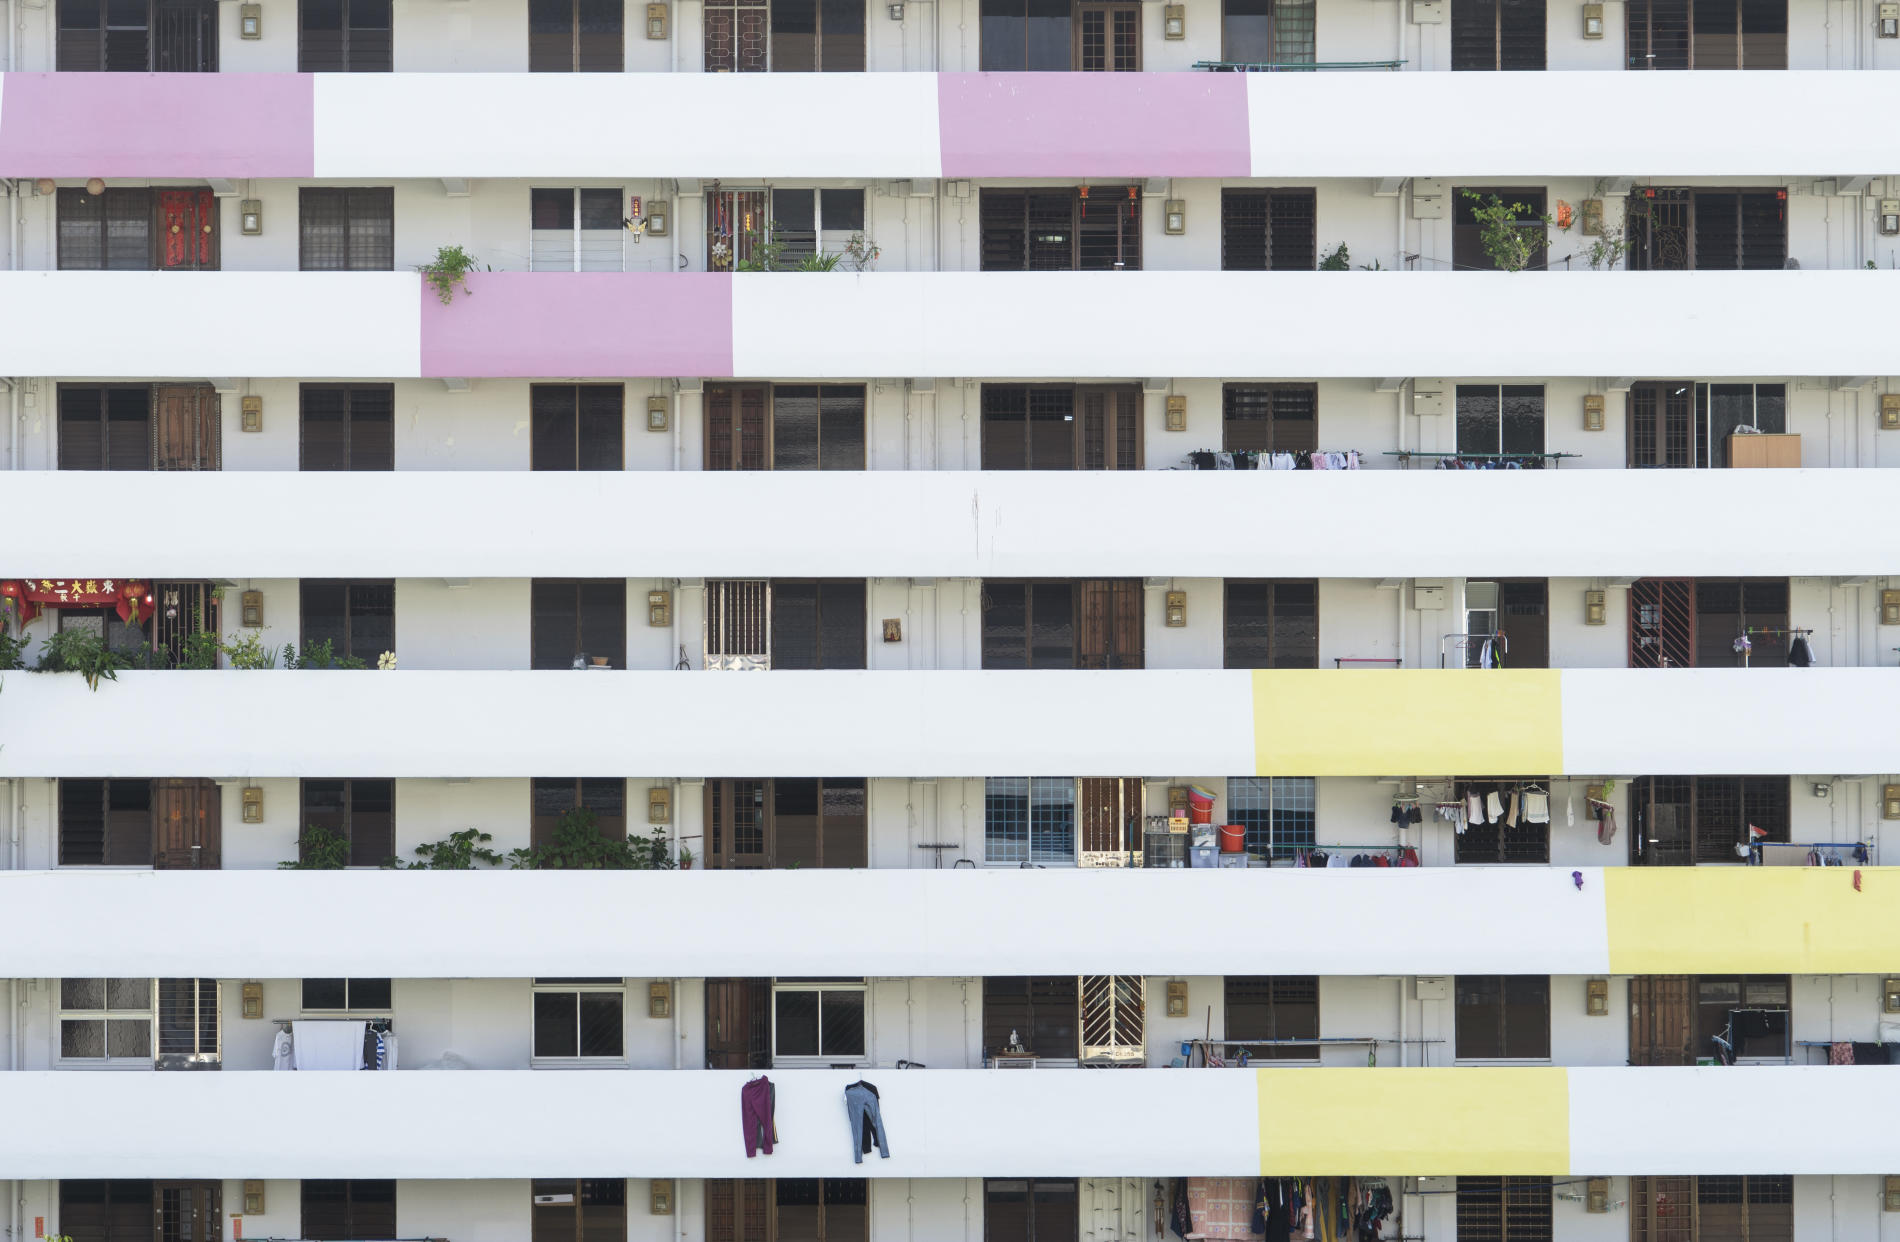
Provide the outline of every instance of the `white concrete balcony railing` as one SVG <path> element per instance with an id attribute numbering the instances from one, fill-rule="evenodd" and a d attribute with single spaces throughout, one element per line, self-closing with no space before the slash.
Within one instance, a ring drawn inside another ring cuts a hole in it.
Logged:
<path id="1" fill-rule="evenodd" d="M 689 978 L 726 976 L 948 978 L 1033 974 L 1300 975 L 1891 973 L 1900 944 L 1900 868 L 1460 867 L 1424 868 L 826 870 L 641 872 L 149 871 L 78 869 L 0 872 L 0 942 L 10 977 L 53 978 L 111 973 L 130 977 Z M 390 935 L 390 919 L 419 934 Z M 297 934 L 244 934 L 264 926 Z"/>
<path id="2" fill-rule="evenodd" d="M 1543 376 L 1882 376 L 1894 370 L 1889 307 L 1900 298 L 1900 270 L 1682 272 L 1219 272 L 532 273 L 487 271 L 469 276 L 469 293 L 444 306 L 414 273 L 17 271 L 0 273 L 0 330 L 9 374 L 145 379 L 155 375 L 322 379 L 455 378 L 982 376 L 989 378 Z"/>
<path id="3" fill-rule="evenodd" d="M 1889 525 L 1900 475 L 1876 470 L 1565 470 L 1540 471 L 746 472 L 492 472 L 488 471 L 123 473 L 112 476 L 113 505 L 96 505 L 96 473 L 32 471 L 5 474 L 7 496 L 20 513 L 60 513 L 0 561 L 0 574 L 69 574 L 73 566 L 129 566 L 148 579 L 363 577 L 935 577 L 1111 576 L 1368 578 L 1462 576 L 1470 572 L 1547 577 L 1881 574 L 1896 565 Z M 1748 514 L 1748 538 L 1710 538 L 1707 513 Z M 1509 513 L 1509 521 L 1472 521 L 1473 513 Z M 1263 539 L 1260 532 L 1295 530 L 1299 538 Z"/>
<path id="4" fill-rule="evenodd" d="M 464 72 L 369 74 L 6 74 L 0 130 L 0 176 L 171 178 L 610 177 L 771 178 L 1169 177 L 1758 176 L 1876 174 L 1896 163 L 1887 118 L 1900 102 L 1891 72 L 1797 71 L 1739 74 L 1585 71 L 1472 75 L 1444 73 L 1284 74 L 1125 73 L 563 74 Z M 1424 118 L 1432 129 L 1429 143 L 1400 118 Z M 1591 101 L 1587 123 L 1574 117 L 1579 98 Z"/>
<path id="5" fill-rule="evenodd" d="M 1890 1119 L 1900 1100 L 1900 1067 L 1648 1068 L 1473 1067 L 1412 1069 L 1285 1067 L 1228 1071 L 1064 1070 L 775 1071 L 777 1144 L 772 1155 L 747 1159 L 738 1120 L 743 1071 L 129 1074 L 46 1071 L 0 1074 L 0 1113 L 34 1122 L 0 1128 L 0 1165 L 16 1177 L 504 1178 L 581 1168 L 598 1177 L 859 1177 L 1108 1176 L 1309 1174 L 1346 1175 L 1882 1174 L 1888 1166 Z M 891 1156 L 853 1163 L 854 1138 L 841 1103 L 844 1085 L 862 1076 L 875 1080 Z M 269 1119 L 270 1141 L 260 1143 L 256 1128 L 233 1118 Z"/>
<path id="6" fill-rule="evenodd" d="M 11 726 L 0 754 L 0 777 L 166 777 L 178 775 L 300 777 L 528 777 L 574 771 L 610 775 L 772 773 L 779 776 L 954 777 L 1119 772 L 1356 776 L 1408 773 L 1483 775 L 1876 773 L 1900 771 L 1900 735 L 1889 724 L 1900 668 L 1634 669 L 1544 670 L 771 671 L 747 674 L 659 671 L 134 671 L 91 691 L 78 674 L 7 676 L 4 706 Z"/>

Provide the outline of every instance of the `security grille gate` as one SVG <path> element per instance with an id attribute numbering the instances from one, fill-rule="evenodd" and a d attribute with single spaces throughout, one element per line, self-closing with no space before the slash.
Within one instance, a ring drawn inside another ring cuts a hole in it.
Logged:
<path id="1" fill-rule="evenodd" d="M 770 582 L 762 580 L 709 580 L 706 584 L 705 665 L 706 669 L 761 670 L 770 669 Z"/>
<path id="2" fill-rule="evenodd" d="M 1084 1065 L 1139 1066 L 1144 1062 L 1145 977 L 1137 975 L 1080 976 L 1079 1007 L 1082 1036 L 1081 1059 Z"/>
<path id="3" fill-rule="evenodd" d="M 1694 584 L 1692 579 L 1640 579 L 1629 589 L 1629 668 L 1687 668 L 1694 666 L 1695 636 Z"/>

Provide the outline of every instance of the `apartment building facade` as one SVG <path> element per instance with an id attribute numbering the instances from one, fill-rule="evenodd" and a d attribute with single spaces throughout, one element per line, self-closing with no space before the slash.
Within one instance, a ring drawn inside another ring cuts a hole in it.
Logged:
<path id="1" fill-rule="evenodd" d="M 1900 1236 L 1900 1171 L 1887 1121 L 1900 1095 L 1899 745 L 1900 564 L 1889 532 L 1900 427 L 1890 303 L 1900 259 L 1900 17 L 1849 0 L 1334 0 L 761 2 L 573 0 L 0 0 L 0 354 L 9 535 L 0 538 L 0 1203 L 7 1242 L 352 1239 L 386 1242 L 1147 1242 L 1163 1238 L 1448 1242 L 1832 1242 Z"/>

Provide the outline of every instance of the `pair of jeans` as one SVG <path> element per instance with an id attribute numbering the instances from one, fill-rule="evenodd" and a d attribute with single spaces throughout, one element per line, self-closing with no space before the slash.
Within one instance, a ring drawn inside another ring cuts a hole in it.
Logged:
<path id="1" fill-rule="evenodd" d="M 886 1159 L 890 1157 L 878 1094 L 870 1084 L 859 1081 L 846 1087 L 844 1095 L 854 1163 L 862 1163 L 863 1151 L 868 1151 L 873 1135 L 881 1157 Z M 866 1136 L 861 1144 L 860 1135 Z"/>
<path id="2" fill-rule="evenodd" d="M 760 1077 L 747 1081 L 741 1088 L 742 1123 L 747 1157 L 752 1158 L 762 1150 L 764 1154 L 772 1155 L 776 1138 L 774 1110 L 775 1104 L 775 1089 L 769 1078 Z"/>

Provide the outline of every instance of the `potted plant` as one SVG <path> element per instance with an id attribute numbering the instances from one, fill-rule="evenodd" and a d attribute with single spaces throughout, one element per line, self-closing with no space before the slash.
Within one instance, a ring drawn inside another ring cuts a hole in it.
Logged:
<path id="1" fill-rule="evenodd" d="M 679 851 L 679 870 L 691 870 L 695 856 L 689 847 L 682 846 Z"/>

